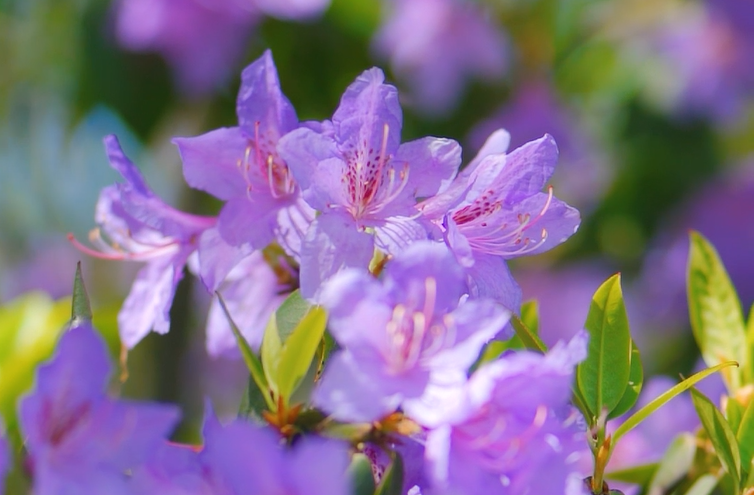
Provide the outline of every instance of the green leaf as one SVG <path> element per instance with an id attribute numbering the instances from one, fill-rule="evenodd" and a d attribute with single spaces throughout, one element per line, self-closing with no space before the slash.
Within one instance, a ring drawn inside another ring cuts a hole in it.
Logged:
<path id="1" fill-rule="evenodd" d="M 691 231 L 690 236 L 690 250 L 687 275 L 687 293 L 691 324 L 694 335 L 707 366 L 713 366 L 725 361 L 733 360 L 738 362 L 742 368 L 727 370 L 723 377 L 729 389 L 734 392 L 742 385 L 742 371 L 750 376 L 748 353 L 742 310 L 737 296 L 726 271 L 714 247 L 699 232 Z"/>
<path id="2" fill-rule="evenodd" d="M 725 416 L 731 428 L 734 432 L 738 431 L 745 412 L 744 408 L 738 401 L 731 397 L 729 397 L 725 402 Z"/>
<path id="3" fill-rule="evenodd" d="M 617 444 L 620 438 L 638 425 L 651 414 L 673 398 L 683 392 L 687 390 L 700 381 L 710 375 L 724 368 L 737 365 L 737 363 L 730 361 L 718 365 L 701 371 L 689 377 L 665 392 L 647 404 L 624 421 L 615 431 L 612 436 L 612 449 Z"/>
<path id="4" fill-rule="evenodd" d="M 270 388 L 265 375 L 262 363 L 241 333 L 231 316 L 223 298 L 219 292 L 216 292 L 220 305 L 235 337 L 244 361 L 257 388 L 270 409 L 274 409 L 274 404 L 271 397 L 265 392 Z"/>
<path id="5" fill-rule="evenodd" d="M 278 390 L 282 398 L 287 402 L 306 374 L 310 367 L 325 332 L 327 317 L 325 310 L 319 306 L 313 306 L 299 323 L 282 346 L 277 373 Z"/>
<path id="6" fill-rule="evenodd" d="M 535 335 L 539 335 L 539 319 L 538 302 L 535 300 L 531 300 L 523 303 L 521 307 L 521 319 L 525 326 Z"/>
<path id="7" fill-rule="evenodd" d="M 650 463 L 652 464 L 647 464 L 635 466 L 628 468 L 609 472 L 604 476 L 609 480 L 637 484 L 643 487 L 647 486 L 650 482 L 654 474 L 658 467 L 658 463 Z"/>
<path id="8" fill-rule="evenodd" d="M 534 349 L 544 352 L 545 347 L 543 343 L 536 338 L 538 335 L 538 312 L 537 303 L 534 299 L 521 304 L 521 324 L 519 330 L 515 330 L 513 335 L 509 340 L 505 341 L 494 340 L 489 342 L 485 347 L 477 362 L 473 365 L 470 371 L 472 372 L 479 368 L 482 364 L 496 360 L 502 353 L 509 349 L 524 349 L 527 347 L 522 340 L 519 334 L 524 333 L 528 336 L 527 340 Z"/>
<path id="9" fill-rule="evenodd" d="M 742 416 L 737 428 L 735 429 L 741 457 L 741 465 L 744 471 L 748 473 L 752 473 L 752 461 L 754 458 L 754 400 L 750 400 L 748 405 Z M 733 403 L 741 406 L 734 398 L 728 398 L 728 404 Z"/>
<path id="10" fill-rule="evenodd" d="M 627 317 L 620 284 L 620 274 L 616 274 L 605 282 L 594 294 L 585 325 L 590 337 L 587 358 L 577 366 L 577 383 L 589 409 L 594 415 L 599 416 L 603 408 L 610 412 L 619 404 L 629 381 L 631 353 L 631 341 Z"/>
<path id="11" fill-rule="evenodd" d="M 685 476 L 686 476 L 692 467 L 697 449 L 697 439 L 691 434 L 686 433 L 678 436 L 671 442 L 664 454 L 655 473 L 651 480 L 647 493 L 670 493 L 670 488 Z"/>
<path id="12" fill-rule="evenodd" d="M 271 409 L 269 402 L 269 394 L 262 391 L 254 378 L 250 374 L 245 393 L 243 394 L 241 403 L 239 409 L 239 417 L 244 418 L 250 418 L 261 423 L 264 421 L 263 415 L 263 411 Z"/>
<path id="13" fill-rule="evenodd" d="M 404 474 L 404 467 L 402 459 L 400 455 L 395 452 L 393 454 L 393 460 L 391 464 L 386 470 L 380 483 L 374 495 L 402 495 L 402 489 Z"/>
<path id="14" fill-rule="evenodd" d="M 77 264 L 73 289 L 71 319 L 71 326 L 77 326 L 86 323 L 91 323 L 93 316 L 88 295 L 86 289 L 83 279 L 81 268 L 80 260 Z"/>
<path id="15" fill-rule="evenodd" d="M 376 489 L 371 462 L 367 456 L 360 453 L 353 454 L 352 460 L 347 472 L 348 477 L 351 479 L 352 495 L 373 495 Z"/>
<path id="16" fill-rule="evenodd" d="M 296 289 L 285 299 L 276 312 L 276 320 L 277 328 L 281 343 L 284 344 L 288 338 L 310 309 L 311 305 L 301 297 L 299 289 Z"/>
<path id="17" fill-rule="evenodd" d="M 522 342 L 525 348 L 543 353 L 547 353 L 547 347 L 537 335 L 537 334 L 527 327 L 521 319 L 516 315 L 512 313 L 510 321 L 516 335 Z"/>
<path id="18" fill-rule="evenodd" d="M 690 488 L 684 495 L 708 495 L 713 492 L 714 488 L 718 483 L 718 478 L 711 474 L 704 474 L 698 478 Z"/>
<path id="19" fill-rule="evenodd" d="M 275 398 L 279 396 L 278 371 L 278 367 L 282 351 L 282 345 L 279 335 L 276 322 L 276 314 L 272 314 L 266 326 L 260 350 L 261 356 L 261 360 L 265 378 L 269 389 Z M 276 404 L 274 409 L 277 409 Z"/>
<path id="20" fill-rule="evenodd" d="M 608 416 L 608 420 L 617 417 L 629 411 L 636 403 L 643 385 L 643 368 L 639 351 L 632 339 L 631 344 L 631 360 L 629 378 L 628 382 L 620 401 Z"/>
<path id="21" fill-rule="evenodd" d="M 696 411 L 722 465 L 726 471 L 733 479 L 733 483 L 736 488 L 740 485 L 741 473 L 741 457 L 736 437 L 722 414 L 708 398 L 693 388 L 691 390 L 692 398 Z"/>

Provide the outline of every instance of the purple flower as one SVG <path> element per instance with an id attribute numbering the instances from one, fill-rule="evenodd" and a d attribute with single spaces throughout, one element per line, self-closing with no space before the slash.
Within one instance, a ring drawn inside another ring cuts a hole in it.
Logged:
<path id="1" fill-rule="evenodd" d="M 214 218 L 191 215 L 178 211 L 167 205 L 151 191 L 137 168 L 124 154 L 116 137 L 111 135 L 105 138 L 105 146 L 111 166 L 123 176 L 126 182 L 105 188 L 101 193 L 96 208 L 96 220 L 100 227 L 92 232 L 91 239 L 101 251 L 92 250 L 71 239 L 77 247 L 88 254 L 105 259 L 139 261 L 147 261 L 146 266 L 140 270 L 118 316 L 121 339 L 128 348 L 134 347 L 151 329 L 159 333 L 166 333 L 170 328 L 169 314 L 176 288 L 183 275 L 183 269 L 190 255 L 196 251 L 200 236 L 216 223 Z M 110 241 L 102 240 L 101 230 Z"/>
<path id="2" fill-rule="evenodd" d="M 540 139 L 527 143 L 508 154 L 495 153 L 482 157 L 470 174 L 460 175 L 461 186 L 450 186 L 458 194 L 453 202 L 443 198 L 443 206 L 450 209 L 446 214 L 436 207 L 434 197 L 418 206 L 429 219 L 442 224 L 444 240 L 467 271 L 472 281 L 472 294 L 496 299 L 516 312 L 521 302 L 520 289 L 513 279 L 506 265 L 506 260 L 525 255 L 541 253 L 563 242 L 577 230 L 580 220 L 578 211 L 554 197 L 552 187 L 546 193 L 540 192 L 554 170 L 558 153 L 553 137 L 546 135 Z"/>
<path id="3" fill-rule="evenodd" d="M 272 56 L 269 50 L 242 72 L 242 83 L 237 102 L 238 127 L 222 128 L 194 138 L 176 138 L 173 142 L 178 146 L 183 162 L 185 179 L 190 186 L 206 191 L 226 202 L 218 218 L 218 231 L 223 240 L 233 246 L 247 245 L 252 249 L 262 249 L 275 239 L 295 258 L 299 254 L 301 239 L 315 214 L 308 205 L 301 200 L 298 187 L 286 164 L 275 149 L 281 137 L 299 126 L 295 111 L 289 100 L 282 94 Z"/>
<path id="4" fill-rule="evenodd" d="M 384 75 L 378 68 L 363 72 L 345 92 L 331 122 L 325 122 L 320 132 L 307 128 L 299 128 L 281 139 L 278 149 L 287 162 L 302 191 L 304 199 L 322 214 L 313 222 L 302 247 L 301 289 L 304 297 L 312 297 L 323 281 L 343 267 L 367 267 L 375 247 L 392 255 L 414 240 L 426 238 L 426 227 L 417 217 L 415 206 L 417 198 L 431 196 L 446 188 L 454 176 L 460 163 L 460 147 L 455 141 L 430 137 L 400 144 L 402 114 L 396 89 L 384 83 Z"/>
<path id="5" fill-rule="evenodd" d="M 347 421 L 374 421 L 402 406 L 408 411 L 415 399 L 419 399 L 429 386 L 452 387 L 464 382 L 467 370 L 476 359 L 483 345 L 500 331 L 507 322 L 509 313 L 490 300 L 462 300 L 466 289 L 464 272 L 444 245 L 427 241 L 415 243 L 393 259 L 386 268 L 384 279 L 379 282 L 363 270 L 351 269 L 339 273 L 328 282 L 323 290 L 322 303 L 328 310 L 330 331 L 343 349 L 331 359 L 320 384 L 314 394 L 314 402 L 336 418 Z"/>
<path id="6" fill-rule="evenodd" d="M 120 44 L 133 51 L 159 51 L 171 65 L 180 89 L 186 93 L 194 95 L 210 92 L 220 83 L 224 81 L 243 54 L 244 46 L 260 16 L 250 4 L 234 0 L 216 0 L 209 2 L 198 0 L 118 0 L 117 5 L 116 33 Z"/>
<path id="7" fill-rule="evenodd" d="M 5 478 L 12 465 L 12 459 L 10 453 L 9 447 L 4 437 L 0 437 L 0 495 L 3 495 L 5 486 Z"/>
<path id="8" fill-rule="evenodd" d="M 375 46 L 379 53 L 389 58 L 394 72 L 401 78 L 407 81 L 412 90 L 412 96 L 417 107 L 426 112 L 435 114 L 447 112 L 453 108 L 461 95 L 465 84 L 470 78 L 499 79 L 505 71 L 508 47 L 501 29 L 489 20 L 479 5 L 463 0 L 403 0 L 389 3 L 389 17 L 376 35 Z"/>
<path id="9" fill-rule="evenodd" d="M 586 357 L 586 334 L 582 333 L 567 345 L 557 345 L 545 356 L 526 351 L 506 355 L 494 362 L 483 366 L 474 373 L 463 390 L 434 404 L 433 428 L 429 432 L 426 445 L 426 453 L 433 485 L 438 493 L 489 494 L 581 494 L 583 485 L 577 464 L 579 453 L 586 445 L 586 434 L 576 426 L 576 412 L 569 406 L 570 390 L 576 363 Z"/>
<path id="10" fill-rule="evenodd" d="M 105 395 L 110 366 L 104 344 L 90 325 L 86 324 L 67 331 L 61 338 L 56 354 L 50 363 L 39 368 L 36 386 L 33 392 L 20 402 L 19 419 L 29 456 L 28 462 L 33 475 L 35 493 L 49 495 L 77 493 L 133 494 L 126 472 L 137 467 L 147 459 L 151 452 L 161 444 L 178 419 L 178 411 L 172 406 L 153 404 L 139 404 L 111 399 Z"/>

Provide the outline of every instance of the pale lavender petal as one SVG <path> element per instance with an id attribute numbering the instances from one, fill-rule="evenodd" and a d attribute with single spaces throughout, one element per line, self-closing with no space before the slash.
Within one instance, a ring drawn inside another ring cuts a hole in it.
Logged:
<path id="1" fill-rule="evenodd" d="M 329 359 L 323 376 L 313 395 L 313 403 L 323 409 L 336 419 L 354 422 L 369 422 L 377 420 L 396 410 L 401 400 L 401 394 L 397 392 L 391 394 L 384 389 L 381 382 L 366 372 L 350 353 L 342 352 Z"/>
<path id="2" fill-rule="evenodd" d="M 540 139 L 527 143 L 511 152 L 506 156 L 505 165 L 502 170 L 490 187 L 494 191 L 497 198 L 508 204 L 515 203 L 542 190 L 554 171 L 558 156 L 557 146 L 551 135 L 547 134 Z"/>
<path id="3" fill-rule="evenodd" d="M 281 90 L 276 68 L 270 50 L 266 50 L 261 57 L 244 69 L 241 76 L 242 81 L 237 100 L 237 110 L 239 125 L 248 138 L 254 138 L 258 136 L 267 141 L 266 149 L 274 150 L 276 144 L 280 137 L 297 127 L 298 121 L 295 110 L 290 102 L 283 94 Z"/>
<path id="4" fill-rule="evenodd" d="M 481 254 L 476 254 L 473 266 L 466 269 L 469 276 L 472 294 L 476 297 L 487 297 L 499 302 L 506 308 L 518 314 L 522 300 L 522 294 L 519 286 L 512 276 L 504 259 L 496 256 Z"/>
<path id="5" fill-rule="evenodd" d="M 461 147 L 455 140 L 441 138 L 427 137 L 401 144 L 394 158 L 394 162 L 404 162 L 410 165 L 408 182 L 406 189 L 412 193 L 412 197 L 427 197 L 444 191 L 448 188 L 455 177 L 461 162 Z"/>
<path id="6" fill-rule="evenodd" d="M 414 242 L 427 239 L 430 226 L 425 224 L 422 220 L 409 217 L 402 217 L 394 216 L 383 221 L 366 224 L 373 226 L 375 233 L 375 243 L 376 247 L 389 254 L 394 255 L 402 251 Z"/>
<path id="7" fill-rule="evenodd" d="M 323 282 L 343 268 L 349 267 L 367 269 L 374 252 L 374 240 L 372 235 L 359 230 L 353 219 L 349 216 L 336 213 L 327 213 L 319 216 L 313 223 L 302 247 L 301 259 L 301 293 L 304 298 L 315 298 Z"/>
<path id="8" fill-rule="evenodd" d="M 277 225 L 278 210 L 280 206 L 280 201 L 267 195 L 254 195 L 249 197 L 235 197 L 226 202 L 219 215 L 217 226 L 220 234 L 225 241 L 233 246 L 240 246 L 247 245 L 252 249 L 263 249 L 274 240 L 274 231 Z"/>
<path id="9" fill-rule="evenodd" d="M 182 271 L 185 259 L 180 263 L 176 263 L 174 259 L 168 256 L 150 261 L 147 265 L 140 270 L 125 301 L 118 315 L 118 321 L 121 339 L 128 348 L 132 348 L 152 330 L 163 334 L 168 332 L 170 326 L 169 313 L 177 285 L 182 277 Z"/>
<path id="10" fill-rule="evenodd" d="M 180 137 L 171 140 L 178 148 L 182 160 L 184 178 L 191 187 L 205 191 L 222 200 L 228 200 L 237 196 L 246 195 L 249 184 L 245 179 L 242 173 L 242 166 L 246 151 L 249 146 L 247 139 L 238 127 L 218 129 L 199 136 L 186 138 Z"/>
<path id="11" fill-rule="evenodd" d="M 398 99 L 397 89 L 393 86 L 384 84 L 384 75 L 380 69 L 372 68 L 362 73 L 346 90 L 332 119 L 336 133 L 340 138 L 340 149 L 346 155 L 353 155 L 354 160 L 364 160 L 376 156 L 386 160 L 386 155 L 394 155 L 400 144 L 400 133 L 402 126 L 402 113 Z"/>
<path id="12" fill-rule="evenodd" d="M 110 165 L 125 178 L 127 182 L 136 192 L 145 196 L 153 196 L 153 193 L 146 183 L 142 175 L 136 166 L 125 155 L 115 135 L 108 135 L 103 140 Z"/>
<path id="13" fill-rule="evenodd" d="M 311 208 L 303 199 L 297 198 L 294 203 L 289 206 L 281 208 L 278 211 L 275 235 L 277 241 L 286 252 L 290 256 L 297 262 L 300 262 L 301 248 L 307 233 L 316 216 L 316 211 Z"/>
<path id="14" fill-rule="evenodd" d="M 252 250 L 249 245 L 232 246 L 222 239 L 217 228 L 211 228 L 202 233 L 199 243 L 198 253 L 199 269 L 198 273 L 203 283 L 209 292 L 215 292 L 233 268 L 244 258 L 251 254 Z"/>
<path id="15" fill-rule="evenodd" d="M 444 237 L 445 242 L 455 255 L 458 262 L 465 267 L 471 267 L 475 262 L 475 256 L 467 237 L 462 234 L 452 217 L 446 216 L 443 223 L 445 228 Z"/>

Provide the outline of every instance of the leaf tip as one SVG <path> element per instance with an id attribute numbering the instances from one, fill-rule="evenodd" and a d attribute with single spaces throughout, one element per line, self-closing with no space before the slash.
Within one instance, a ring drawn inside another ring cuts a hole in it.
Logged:
<path id="1" fill-rule="evenodd" d="M 71 326 L 77 326 L 81 324 L 91 322 L 93 316 L 87 291 L 84 283 L 80 260 L 77 265 L 74 281 L 72 301 Z"/>

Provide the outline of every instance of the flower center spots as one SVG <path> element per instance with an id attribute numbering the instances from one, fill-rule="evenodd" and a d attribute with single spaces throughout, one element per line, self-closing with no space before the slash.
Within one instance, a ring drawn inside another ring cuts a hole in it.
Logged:
<path id="1" fill-rule="evenodd" d="M 516 222 L 505 222 L 495 225 L 493 215 L 502 210 L 502 203 L 498 201 L 490 201 L 493 191 L 486 191 L 470 205 L 464 207 L 453 213 L 452 217 L 468 241 L 473 250 L 495 255 L 509 257 L 527 254 L 542 246 L 547 239 L 548 235 L 546 228 L 532 229 L 542 219 L 552 203 L 553 193 L 553 187 L 549 185 L 547 199 L 539 213 L 533 217 L 528 213 L 516 215 Z"/>
<path id="2" fill-rule="evenodd" d="M 455 337 L 455 328 L 451 315 L 445 315 L 439 322 L 434 316 L 437 291 L 437 283 L 435 278 L 429 276 L 425 281 L 423 304 L 421 308 L 399 304 L 395 306 L 391 319 L 388 323 L 386 329 L 389 339 L 389 346 L 387 359 L 391 372 L 398 373 L 414 368 L 420 361 L 431 357 L 451 343 Z"/>
<path id="3" fill-rule="evenodd" d="M 384 123 L 381 147 L 377 154 L 373 148 L 368 148 L 367 142 L 363 141 L 361 146 L 344 154 L 347 164 L 347 168 L 341 182 L 346 186 L 348 193 L 348 210 L 356 219 L 377 213 L 398 197 L 407 184 L 409 172 L 408 164 L 404 163 L 400 170 L 396 170 L 395 164 L 391 163 L 392 156 L 388 155 L 386 150 L 389 131 L 389 126 Z"/>
<path id="4" fill-rule="evenodd" d="M 260 122 L 256 121 L 254 128 L 254 139 L 249 142 L 242 159 L 237 160 L 237 166 L 246 183 L 247 189 L 247 196 L 249 196 L 255 188 L 253 176 L 261 177 L 270 195 L 274 198 L 282 198 L 294 194 L 296 190 L 296 184 L 287 166 L 275 150 L 275 140 L 268 134 L 260 135 Z"/>

